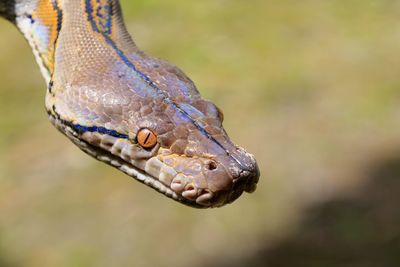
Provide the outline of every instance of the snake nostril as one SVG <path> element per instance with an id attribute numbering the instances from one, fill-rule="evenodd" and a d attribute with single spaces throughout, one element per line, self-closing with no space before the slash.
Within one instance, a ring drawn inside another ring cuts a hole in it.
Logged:
<path id="1" fill-rule="evenodd" d="M 211 171 L 215 170 L 216 168 L 217 170 L 217 163 L 214 161 L 209 161 L 206 166 L 207 169 Z"/>

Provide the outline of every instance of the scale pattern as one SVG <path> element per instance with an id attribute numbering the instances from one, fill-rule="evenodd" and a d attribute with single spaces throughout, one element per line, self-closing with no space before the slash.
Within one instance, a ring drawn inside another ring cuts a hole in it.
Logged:
<path id="1" fill-rule="evenodd" d="M 195 207 L 217 207 L 231 202 L 241 195 L 243 191 L 251 192 L 255 190 L 259 175 L 257 164 L 253 156 L 231 142 L 222 125 L 223 116 L 221 111 L 212 103 L 202 98 L 193 82 L 177 67 L 167 62 L 149 56 L 139 50 L 125 28 L 118 0 L 16 0 L 0 4 L 0 14 L 15 23 L 26 37 L 31 46 L 48 86 L 46 97 L 46 108 L 52 123 L 84 151 L 96 158 L 113 166 L 170 197 L 185 204 Z M 147 129 L 157 137 L 153 147 L 142 147 L 137 141 L 136 135 L 142 129 Z"/>

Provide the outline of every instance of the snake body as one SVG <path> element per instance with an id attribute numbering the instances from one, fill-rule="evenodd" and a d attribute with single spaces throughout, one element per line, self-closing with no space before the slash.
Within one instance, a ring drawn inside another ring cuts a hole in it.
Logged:
<path id="1" fill-rule="evenodd" d="M 0 5 L 0 15 L 15 24 L 29 42 L 47 84 L 45 106 L 52 124 L 81 149 L 95 158 L 113 166 L 171 198 L 189 206 L 201 208 L 222 206 L 238 198 L 244 191 L 251 192 L 255 190 L 259 175 L 258 166 L 253 156 L 231 142 L 222 125 L 223 116 L 221 111 L 212 103 L 202 98 L 193 82 L 178 68 L 167 62 L 148 56 L 137 47 L 125 28 L 118 0 L 1 0 Z"/>

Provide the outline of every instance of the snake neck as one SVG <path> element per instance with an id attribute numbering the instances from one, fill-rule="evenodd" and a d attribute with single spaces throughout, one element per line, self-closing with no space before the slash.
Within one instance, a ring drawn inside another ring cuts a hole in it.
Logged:
<path id="1" fill-rule="evenodd" d="M 51 83 L 57 65 L 61 65 L 65 61 L 57 59 L 58 52 L 61 42 L 64 50 L 68 50 L 68 56 L 74 58 L 78 61 L 82 54 L 87 52 L 84 45 L 88 42 L 87 38 L 92 34 L 106 35 L 121 47 L 131 48 L 129 52 L 134 53 L 138 51 L 126 30 L 124 25 L 118 0 L 2 0 L 0 4 L 0 16 L 4 17 L 15 24 L 29 42 L 38 64 L 47 84 Z M 88 51 L 92 53 L 96 53 L 96 51 Z"/>

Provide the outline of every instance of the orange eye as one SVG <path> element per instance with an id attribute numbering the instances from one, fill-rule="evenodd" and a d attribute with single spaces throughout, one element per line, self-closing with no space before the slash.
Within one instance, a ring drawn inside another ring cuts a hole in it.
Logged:
<path id="1" fill-rule="evenodd" d="M 150 129 L 146 128 L 143 128 L 139 130 L 137 136 L 137 140 L 140 146 L 141 146 L 148 149 L 153 148 L 157 143 L 157 137 Z"/>

